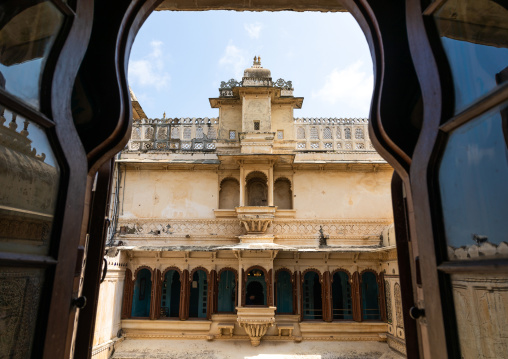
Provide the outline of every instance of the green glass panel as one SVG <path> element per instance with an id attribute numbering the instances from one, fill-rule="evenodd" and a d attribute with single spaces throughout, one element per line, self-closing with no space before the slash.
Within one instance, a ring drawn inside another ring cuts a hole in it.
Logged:
<path id="1" fill-rule="evenodd" d="M 41 127 L 9 110 L 0 107 L 0 251 L 27 253 L 43 255 L 48 254 L 50 238 L 58 191 L 60 172 L 45 130 Z"/>
<path id="2" fill-rule="evenodd" d="M 40 84 L 44 68 L 54 42 L 62 26 L 64 19 L 63 14 L 49 1 L 29 3 L 21 0 L 16 6 L 12 2 L 0 3 L 0 53 L 0 88 L 23 100 L 32 106 L 38 109 L 40 104 Z"/>
<path id="3" fill-rule="evenodd" d="M 508 209 L 508 150 L 503 131 L 503 116 L 506 116 L 506 110 L 499 107 L 454 130 L 449 137 L 439 166 L 439 181 L 445 233 L 449 260 L 479 259 L 500 256 L 508 256 L 508 223 L 507 219 Z"/>
<path id="4" fill-rule="evenodd" d="M 496 87 L 501 78 L 508 76 L 508 11 L 507 2 L 486 0 L 447 0 L 434 16 L 444 50 L 448 59 L 453 78 L 455 101 L 455 113 L 462 111 L 470 104 Z"/>

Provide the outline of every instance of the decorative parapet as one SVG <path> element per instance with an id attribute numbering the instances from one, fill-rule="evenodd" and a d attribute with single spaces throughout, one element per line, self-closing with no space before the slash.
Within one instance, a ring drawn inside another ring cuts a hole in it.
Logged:
<path id="1" fill-rule="evenodd" d="M 238 87 L 250 87 L 255 86 L 272 87 L 276 87 L 281 89 L 281 96 L 293 96 L 293 88 L 292 81 L 287 81 L 281 78 L 274 82 L 273 82 L 271 78 L 249 77 L 243 77 L 243 81 L 236 81 L 235 79 L 231 79 L 228 81 L 222 81 L 219 88 L 220 97 L 233 97 L 233 88 Z"/>
<path id="2" fill-rule="evenodd" d="M 225 219 L 198 219 L 178 220 L 157 218 L 143 219 L 125 219 L 119 218 L 116 239 L 141 238 L 185 238 L 186 236 L 221 237 L 235 238 L 244 235 L 244 226 L 237 218 Z M 308 246 L 308 238 L 318 238 L 321 226 L 324 234 L 330 236 L 330 239 L 362 239 L 374 237 L 378 238 L 386 226 L 392 223 L 391 219 L 370 220 L 366 219 L 309 220 L 305 219 L 279 219 L 275 217 L 272 221 L 271 228 L 272 234 L 279 238 L 303 239 Z"/>
<path id="3" fill-rule="evenodd" d="M 216 150 L 216 146 L 214 141 L 217 137 L 218 125 L 218 118 L 169 118 L 167 119 L 150 119 L 138 121 L 133 124 L 131 139 L 126 147 L 128 151 L 197 151 L 207 152 Z"/>
<path id="4" fill-rule="evenodd" d="M 294 127 L 297 151 L 347 151 L 376 152 L 370 140 L 368 130 L 368 119 L 364 118 L 294 118 Z"/>
<path id="5" fill-rule="evenodd" d="M 275 319 L 275 311 L 276 307 L 237 307 L 237 320 L 241 327 L 244 328 L 250 339 L 252 346 L 259 346 L 261 338 L 264 336 L 269 328 L 274 325 Z"/>

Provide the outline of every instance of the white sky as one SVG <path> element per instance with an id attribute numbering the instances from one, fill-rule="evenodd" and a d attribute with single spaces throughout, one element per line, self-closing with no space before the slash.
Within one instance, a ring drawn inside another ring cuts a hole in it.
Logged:
<path id="1" fill-rule="evenodd" d="M 240 81 L 244 70 L 252 65 L 254 55 L 261 55 L 262 67 L 270 69 L 274 81 L 280 78 L 292 81 L 295 96 L 304 97 L 303 108 L 294 112 L 294 117 L 368 117 L 373 84 L 372 63 L 365 37 L 356 22 L 349 13 L 243 12 L 224 11 L 202 12 L 176 12 L 164 11 L 153 13 L 144 24 L 135 41 L 131 54 L 129 68 L 129 82 L 148 118 L 161 118 L 165 111 L 167 117 L 218 117 L 218 110 L 210 108 L 208 98 L 218 97 L 220 82 L 233 78 Z"/>

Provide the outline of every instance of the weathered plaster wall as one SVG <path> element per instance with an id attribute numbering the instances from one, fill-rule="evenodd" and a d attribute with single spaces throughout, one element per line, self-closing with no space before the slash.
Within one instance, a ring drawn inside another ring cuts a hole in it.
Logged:
<path id="1" fill-rule="evenodd" d="M 201 171 L 197 172 L 189 170 L 181 171 L 141 171 L 127 171 L 125 178 L 123 201 L 120 205 L 120 216 L 126 218 L 146 218 L 150 217 L 159 218 L 214 218 L 213 209 L 218 208 L 218 185 L 217 174 L 213 171 Z"/>
<path id="2" fill-rule="evenodd" d="M 242 132 L 250 132 L 254 131 L 253 121 L 260 121 L 260 131 L 265 132 L 271 131 L 271 100 L 268 94 L 245 95 L 243 99 Z"/>
<path id="3" fill-rule="evenodd" d="M 392 175 L 392 171 L 368 172 L 340 172 L 298 171 L 293 176 L 293 195 L 294 207 L 297 211 L 297 218 L 325 218 L 329 219 L 338 218 L 389 218 L 393 217 L 391 205 L 390 184 Z"/>
<path id="4" fill-rule="evenodd" d="M 118 359 L 149 358 L 196 358 L 235 359 L 274 358 L 297 359 L 317 359 L 350 358 L 379 359 L 402 358 L 389 349 L 386 343 L 378 342 L 323 342 L 304 342 L 297 344 L 290 342 L 261 342 L 260 347 L 252 347 L 248 341 L 227 340 L 208 342 L 201 340 L 170 340 L 152 339 L 148 341 L 141 339 L 132 339 L 121 342 L 113 358 Z"/>
<path id="5" fill-rule="evenodd" d="M 277 130 L 284 130 L 284 140 L 294 140 L 294 127 L 293 110 L 291 106 L 280 105 L 274 104 L 276 105 L 272 105 L 272 125 L 271 132 L 277 132 Z"/>
<path id="6" fill-rule="evenodd" d="M 229 139 L 229 131 L 234 129 L 237 133 L 242 131 L 242 105 L 225 105 L 220 108 L 219 134 L 219 138 L 224 139 Z"/>

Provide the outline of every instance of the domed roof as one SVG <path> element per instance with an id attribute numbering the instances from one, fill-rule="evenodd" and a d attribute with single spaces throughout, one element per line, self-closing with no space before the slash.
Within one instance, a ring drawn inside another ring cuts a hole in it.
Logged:
<path id="1" fill-rule="evenodd" d="M 245 69 L 244 74 L 244 79 L 245 77 L 256 78 L 265 78 L 270 79 L 271 77 L 271 72 L 269 69 L 265 69 L 261 67 L 261 58 L 255 55 L 253 65 L 251 68 Z"/>

